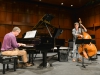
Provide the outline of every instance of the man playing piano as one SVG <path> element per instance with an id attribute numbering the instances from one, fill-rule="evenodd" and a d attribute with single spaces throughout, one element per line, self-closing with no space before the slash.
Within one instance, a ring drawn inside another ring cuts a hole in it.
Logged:
<path id="1" fill-rule="evenodd" d="M 18 44 L 16 40 L 16 36 L 18 36 L 21 31 L 22 30 L 18 27 L 14 27 L 12 31 L 12 32 L 6 34 L 4 37 L 1 49 L 2 56 L 3 55 L 14 56 L 12 55 L 22 56 L 22 60 L 23 60 L 25 66 L 31 66 L 31 64 L 27 63 L 28 59 L 27 56 L 27 52 L 24 50 L 19 50 L 18 47 L 23 46 L 25 46 L 25 44 L 19 43 Z"/>

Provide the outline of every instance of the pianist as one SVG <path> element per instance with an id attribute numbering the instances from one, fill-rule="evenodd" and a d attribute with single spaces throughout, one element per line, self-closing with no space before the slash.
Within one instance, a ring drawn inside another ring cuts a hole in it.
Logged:
<path id="1" fill-rule="evenodd" d="M 18 27 L 14 27 L 12 31 L 12 32 L 6 34 L 4 37 L 2 45 L 1 50 L 2 55 L 6 55 L 11 56 L 15 55 L 22 56 L 22 60 L 23 60 L 25 66 L 31 66 L 31 64 L 27 63 L 28 60 L 26 51 L 24 50 L 19 50 L 18 47 L 23 46 L 25 46 L 25 44 L 19 43 L 18 44 L 16 40 L 16 36 L 18 36 L 21 31 L 22 30 Z"/>

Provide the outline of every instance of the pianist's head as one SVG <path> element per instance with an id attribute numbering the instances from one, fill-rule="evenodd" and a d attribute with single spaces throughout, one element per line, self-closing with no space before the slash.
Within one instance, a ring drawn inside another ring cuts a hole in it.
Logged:
<path id="1" fill-rule="evenodd" d="M 12 31 L 12 33 L 16 36 L 18 36 L 21 31 L 22 30 L 18 27 L 14 27 Z"/>

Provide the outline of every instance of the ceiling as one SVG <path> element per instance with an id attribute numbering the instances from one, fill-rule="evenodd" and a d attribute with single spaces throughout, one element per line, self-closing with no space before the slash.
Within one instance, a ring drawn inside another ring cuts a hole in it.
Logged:
<path id="1" fill-rule="evenodd" d="M 34 1 L 42 3 L 51 4 L 55 5 L 59 5 L 67 7 L 71 7 L 72 6 L 70 5 L 74 5 L 72 7 L 74 8 L 79 8 L 85 5 L 91 1 L 95 1 L 93 0 L 31 0 L 29 1 Z M 63 5 L 60 4 L 63 3 Z"/>
<path id="2" fill-rule="evenodd" d="M 16 1 L 14 2 L 19 1 L 26 2 L 37 3 L 38 5 L 38 3 L 46 5 L 59 6 L 67 7 L 76 8 L 80 8 L 87 5 L 92 5 L 96 3 L 100 3 L 100 0 L 8 0 L 10 1 L 14 1 L 12 2 Z M 0 0 L 1 1 L 9 1 L 7 0 Z M 60 4 L 63 3 L 63 5 Z M 74 6 L 71 6 L 72 5 Z"/>

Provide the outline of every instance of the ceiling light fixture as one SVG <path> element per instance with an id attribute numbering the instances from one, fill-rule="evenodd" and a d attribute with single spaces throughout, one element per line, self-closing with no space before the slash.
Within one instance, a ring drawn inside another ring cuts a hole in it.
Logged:
<path id="1" fill-rule="evenodd" d="M 70 6 L 73 7 L 73 5 Z"/>
<path id="2" fill-rule="evenodd" d="M 38 0 L 40 1 L 42 0 Z"/>
<path id="3" fill-rule="evenodd" d="M 60 4 L 63 5 L 63 3 Z"/>

